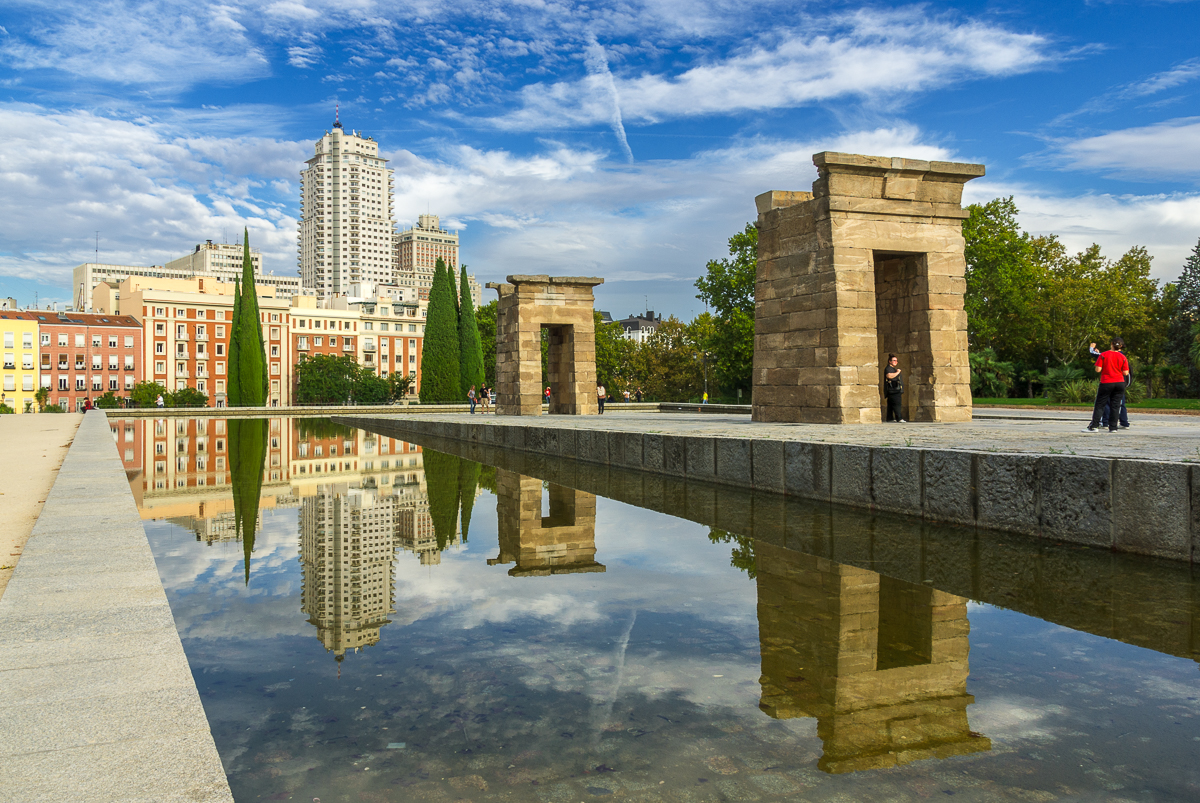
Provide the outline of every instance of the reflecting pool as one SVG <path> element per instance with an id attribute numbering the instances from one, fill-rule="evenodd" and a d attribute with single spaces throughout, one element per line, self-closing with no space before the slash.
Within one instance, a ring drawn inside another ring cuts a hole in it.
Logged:
<path id="1" fill-rule="evenodd" d="M 1200 798 L 1200 588 L 1188 567 L 803 503 L 431 441 L 422 445 L 319 421 L 111 420 L 212 730 L 237 800 L 432 801 L 766 801 L 1051 800 L 1164 801 Z"/>

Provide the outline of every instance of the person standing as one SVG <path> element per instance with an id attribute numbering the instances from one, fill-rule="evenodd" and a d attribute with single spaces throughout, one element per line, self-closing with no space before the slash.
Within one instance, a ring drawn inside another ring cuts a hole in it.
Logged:
<path id="1" fill-rule="evenodd" d="M 159 393 L 157 397 L 155 403 L 157 408 L 162 408 L 165 406 L 163 394 Z"/>
<path id="2" fill-rule="evenodd" d="M 1097 431 L 1106 406 L 1113 411 L 1119 410 L 1123 404 L 1125 387 L 1129 374 L 1129 365 L 1125 356 L 1121 353 L 1124 343 L 1121 338 L 1116 337 L 1111 340 L 1110 350 L 1100 354 L 1095 363 L 1095 369 L 1100 375 L 1100 383 L 1097 394 L 1091 422 L 1084 432 L 1093 433 Z M 1117 415 L 1110 415 L 1108 422 L 1109 432 L 1117 432 Z"/>
<path id="3" fill-rule="evenodd" d="M 479 395 L 481 407 L 481 414 L 485 414 L 488 412 L 490 401 L 490 389 L 486 385 L 481 386 Z"/>
<path id="4" fill-rule="evenodd" d="M 887 367 L 884 372 L 884 392 L 887 406 L 886 417 L 887 422 L 905 423 L 902 414 L 902 406 L 903 384 L 902 371 L 898 364 L 898 357 L 894 354 L 889 354 Z"/>
<path id="5" fill-rule="evenodd" d="M 476 406 L 477 396 L 475 386 L 472 385 L 467 394 L 470 406 L 470 413 L 474 415 Z"/>
<path id="6" fill-rule="evenodd" d="M 636 390 L 635 395 L 636 402 L 641 403 L 643 400 L 643 394 L 642 390 L 639 386 Z"/>
<path id="7" fill-rule="evenodd" d="M 1132 378 L 1130 366 L 1130 373 L 1125 377 L 1126 387 L 1126 391 L 1123 395 L 1117 417 L 1119 421 L 1120 428 L 1128 428 L 1130 426 L 1126 407 L 1127 407 L 1128 388 Z M 1109 426 L 1110 416 L 1113 414 L 1111 408 L 1106 406 L 1104 413 L 1101 418 L 1100 424 L 1101 428 Z M 1102 354 L 1096 347 L 1096 343 L 1092 342 L 1089 347 L 1089 351 L 1094 357 L 1098 357 Z M 1122 347 L 1121 352 L 1124 353 Z"/>
<path id="8" fill-rule="evenodd" d="M 629 403 L 631 395 L 630 390 L 626 389 L 622 392 L 624 403 Z"/>
<path id="9" fill-rule="evenodd" d="M 598 384 L 597 389 L 597 398 L 599 410 L 599 414 L 603 414 L 605 402 L 607 395 L 605 387 L 601 384 Z"/>
<path id="10" fill-rule="evenodd" d="M 543 400 L 545 404 L 549 405 L 551 397 L 551 389 L 548 385 L 544 391 L 543 396 Z"/>

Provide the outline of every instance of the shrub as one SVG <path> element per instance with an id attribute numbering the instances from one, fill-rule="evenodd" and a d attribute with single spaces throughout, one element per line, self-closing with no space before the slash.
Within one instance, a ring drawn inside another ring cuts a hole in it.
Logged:
<path id="1" fill-rule="evenodd" d="M 14 409 L 6 404 L 0 404 L 0 414 L 13 414 L 15 413 Z"/>
<path id="2" fill-rule="evenodd" d="M 205 407 L 208 403 L 208 396 L 205 394 L 193 388 L 185 387 L 165 395 L 164 400 L 166 406 L 175 408 L 196 407 Z"/>
<path id="3" fill-rule="evenodd" d="M 974 396 L 986 398 L 1006 398 L 1013 383 L 1014 367 L 1012 363 L 999 361 L 993 349 L 986 348 L 969 353 L 971 388 Z"/>
<path id="4" fill-rule="evenodd" d="M 1135 404 L 1142 401 L 1147 397 L 1146 386 L 1137 380 L 1133 380 L 1128 385 L 1125 392 L 1127 405 Z"/>
<path id="5" fill-rule="evenodd" d="M 1078 378 L 1060 384 L 1050 393 L 1053 400 L 1062 403 L 1082 403 L 1094 401 L 1097 389 L 1096 383 L 1084 379 Z"/>
<path id="6" fill-rule="evenodd" d="M 1052 399 L 1059 400 L 1057 394 L 1060 387 L 1066 383 L 1085 379 L 1085 372 L 1080 368 L 1069 365 L 1063 365 L 1048 369 L 1042 383 Z"/>
<path id="7" fill-rule="evenodd" d="M 123 406 L 122 400 L 116 396 L 114 392 L 110 390 L 98 397 L 93 403 L 95 407 L 102 409 L 116 409 Z"/>
<path id="8" fill-rule="evenodd" d="M 64 408 L 60 405 L 56 404 L 50 404 L 43 407 L 42 412 L 47 413 L 63 413 L 65 412 Z"/>

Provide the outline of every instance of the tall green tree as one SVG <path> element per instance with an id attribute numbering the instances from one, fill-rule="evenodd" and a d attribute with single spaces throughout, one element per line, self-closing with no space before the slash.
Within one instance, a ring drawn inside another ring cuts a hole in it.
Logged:
<path id="1" fill-rule="evenodd" d="M 453 274 L 446 268 L 443 260 L 439 258 L 435 265 L 435 272 L 430 293 L 421 363 L 421 383 L 420 396 L 422 403 L 448 403 L 461 401 L 461 376 L 457 305 Z"/>
<path id="2" fill-rule="evenodd" d="M 483 357 L 484 380 L 488 387 L 494 388 L 496 380 L 496 333 L 498 301 L 494 299 L 481 307 L 476 311 L 476 320 L 481 342 L 481 350 Z"/>
<path id="3" fill-rule="evenodd" d="M 744 230 L 729 238 L 729 256 L 718 260 L 710 260 L 706 266 L 706 273 L 694 283 L 700 293 L 696 296 L 713 309 L 718 323 L 711 342 L 705 350 L 710 353 L 709 364 L 714 369 L 715 383 L 728 394 L 733 394 L 739 387 L 748 394 L 752 385 L 754 338 L 754 309 L 758 232 L 753 223 L 747 223 Z"/>
<path id="4" fill-rule="evenodd" d="M 1186 367 L 1187 380 L 1178 383 L 1185 386 L 1190 395 L 1200 395 L 1200 372 L 1193 363 L 1189 355 L 1195 341 L 1193 329 L 1200 320 L 1200 240 L 1186 259 L 1178 279 L 1173 286 L 1173 306 L 1168 325 L 1167 362 Z M 1183 376 L 1180 371 L 1163 373 L 1164 378 Z"/>
<path id="5" fill-rule="evenodd" d="M 461 398 L 465 398 L 469 389 L 473 386 L 477 389 L 482 386 L 485 377 L 481 337 L 476 318 L 473 298 L 464 264 L 461 269 L 460 285 L 459 328 L 461 385 Z"/>
<path id="6" fill-rule="evenodd" d="M 453 539 L 458 521 L 460 494 L 459 472 L 461 459 L 457 456 L 426 449 L 422 455 L 425 472 L 430 516 L 439 550 L 444 550 Z"/>
<path id="7" fill-rule="evenodd" d="M 607 390 L 616 393 L 631 385 L 635 387 L 639 384 L 640 374 L 637 358 L 637 344 L 625 337 L 623 328 L 616 322 L 604 323 L 599 312 L 594 312 L 595 338 L 595 360 L 598 383 L 604 385 Z"/>
<path id="8" fill-rule="evenodd" d="M 228 446 L 235 524 L 235 534 L 243 543 L 245 582 L 248 586 L 250 572 L 250 558 L 254 547 L 267 447 L 268 431 L 268 419 L 243 419 L 235 418 L 228 421 Z"/>
<path id="9" fill-rule="evenodd" d="M 261 407 L 266 402 L 267 376 L 265 361 L 265 347 L 249 245 L 247 228 L 244 233 L 243 271 L 240 285 L 235 286 L 235 305 L 228 365 L 228 397 L 230 406 Z"/>

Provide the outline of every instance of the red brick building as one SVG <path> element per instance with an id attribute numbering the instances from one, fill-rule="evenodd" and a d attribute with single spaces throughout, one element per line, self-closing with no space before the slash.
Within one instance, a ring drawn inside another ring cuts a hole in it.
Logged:
<path id="1" fill-rule="evenodd" d="M 59 313 L 30 310 L 30 314 L 38 320 L 40 344 L 40 386 L 49 389 L 49 403 L 61 405 L 67 411 L 80 411 L 88 398 L 94 400 L 109 390 L 121 398 L 127 398 L 134 385 L 144 378 L 142 324 L 133 316 L 79 313 Z"/>

